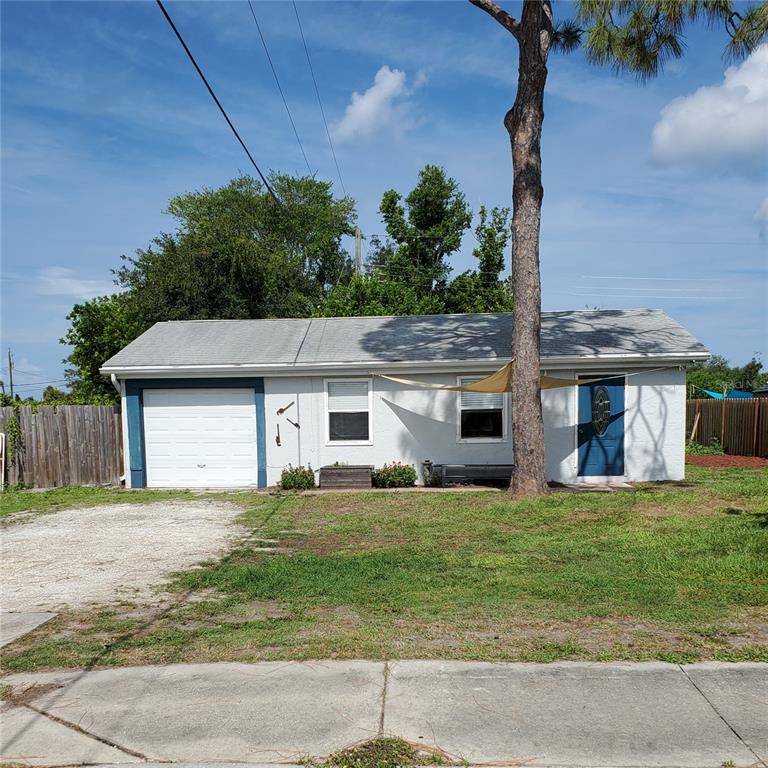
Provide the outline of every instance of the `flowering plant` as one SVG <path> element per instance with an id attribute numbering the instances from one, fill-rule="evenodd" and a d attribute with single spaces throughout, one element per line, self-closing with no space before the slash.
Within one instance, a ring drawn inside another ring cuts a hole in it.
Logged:
<path id="1" fill-rule="evenodd" d="M 397 462 L 392 462 L 374 470 L 372 474 L 372 482 L 374 487 L 386 488 L 397 487 L 405 487 L 414 486 L 417 478 L 417 474 L 415 468 L 410 465 Z"/>
<path id="2" fill-rule="evenodd" d="M 310 489 L 315 487 L 315 475 L 310 465 L 306 468 L 302 466 L 295 467 L 290 465 L 282 470 L 280 483 L 280 487 L 284 490 L 303 490 Z"/>

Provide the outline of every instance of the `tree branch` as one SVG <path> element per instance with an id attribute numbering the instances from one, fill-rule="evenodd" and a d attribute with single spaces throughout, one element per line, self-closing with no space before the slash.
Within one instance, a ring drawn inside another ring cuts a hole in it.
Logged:
<path id="1" fill-rule="evenodd" d="M 517 39 L 519 39 L 519 23 L 508 13 L 492 0 L 469 0 L 469 2 L 487 13 L 512 34 Z"/>

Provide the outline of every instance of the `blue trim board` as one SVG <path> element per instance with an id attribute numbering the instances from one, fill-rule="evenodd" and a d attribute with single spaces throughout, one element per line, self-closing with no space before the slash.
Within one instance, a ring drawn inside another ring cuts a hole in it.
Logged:
<path id="1" fill-rule="evenodd" d="M 131 478 L 131 487 L 138 488 L 146 486 L 145 445 L 143 410 L 143 390 L 148 389 L 223 388 L 250 388 L 254 390 L 255 398 L 257 457 L 257 487 L 263 488 L 267 485 L 266 460 L 266 424 L 264 386 L 264 377 L 247 378 L 125 379 L 126 413 L 128 429 L 129 466 Z"/>
<path id="2" fill-rule="evenodd" d="M 267 485 L 266 460 L 266 434 L 265 401 L 264 385 L 263 378 L 259 378 L 254 381 L 256 416 L 257 467 L 257 486 L 264 489 Z"/>

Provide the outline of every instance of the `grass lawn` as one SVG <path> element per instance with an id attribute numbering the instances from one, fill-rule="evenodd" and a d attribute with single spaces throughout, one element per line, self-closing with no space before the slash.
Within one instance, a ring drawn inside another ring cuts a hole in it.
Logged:
<path id="1" fill-rule="evenodd" d="M 19 518 L 41 513 L 52 512 L 79 507 L 85 507 L 116 503 L 146 503 L 154 501 L 160 501 L 171 498 L 176 499 L 194 498 L 191 491 L 140 490 L 136 491 L 107 487 L 75 486 L 41 490 L 28 490 L 10 487 L 0 492 L 0 522 L 14 522 Z"/>
<path id="2" fill-rule="evenodd" d="M 689 484 L 646 485 L 631 493 L 555 493 L 544 499 L 516 503 L 497 493 L 371 493 L 306 496 L 235 494 L 228 498 L 244 505 L 243 522 L 249 535 L 227 558 L 178 575 L 170 586 L 171 594 L 157 606 L 116 605 L 97 610 L 66 613 L 5 650 L 0 659 L 6 671 L 126 664 L 236 660 L 339 658 L 436 658 L 543 661 L 562 659 L 659 659 L 678 662 L 706 659 L 768 661 L 768 470 L 689 468 Z"/>

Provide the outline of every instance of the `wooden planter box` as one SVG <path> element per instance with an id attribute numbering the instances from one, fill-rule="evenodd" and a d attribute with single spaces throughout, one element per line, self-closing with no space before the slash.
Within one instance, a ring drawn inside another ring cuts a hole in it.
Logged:
<path id="1" fill-rule="evenodd" d="M 372 474 L 373 466 L 369 465 L 342 465 L 338 466 L 326 466 L 320 468 L 320 488 L 328 489 L 339 488 L 359 488 L 363 489 L 372 487 Z"/>

